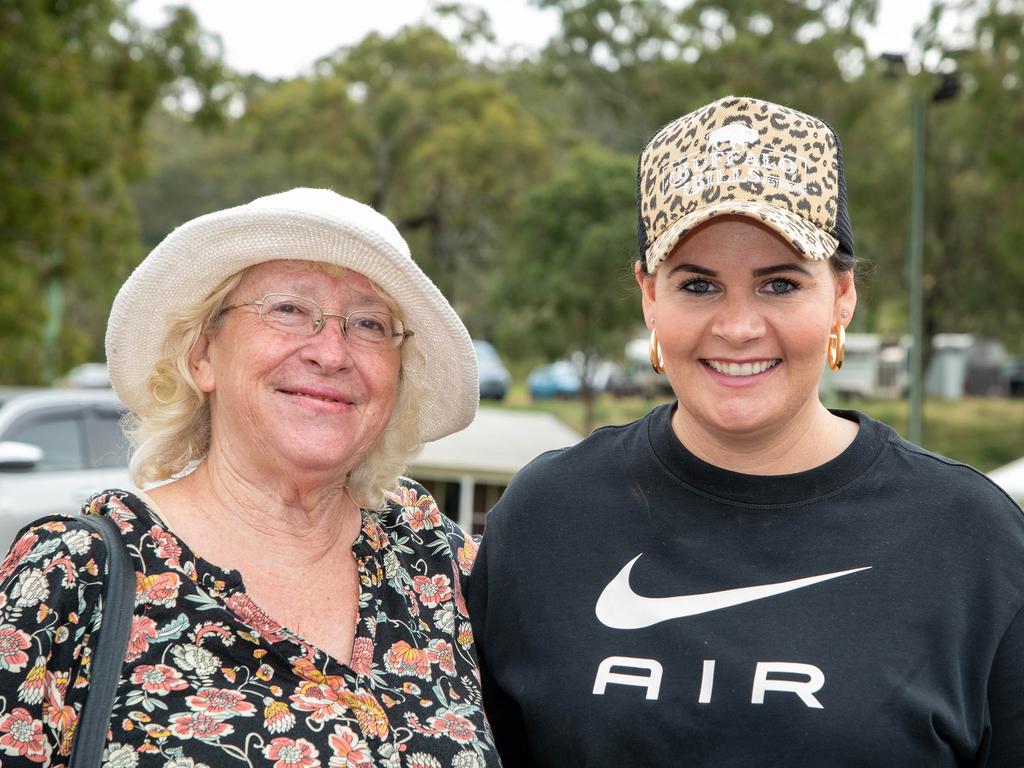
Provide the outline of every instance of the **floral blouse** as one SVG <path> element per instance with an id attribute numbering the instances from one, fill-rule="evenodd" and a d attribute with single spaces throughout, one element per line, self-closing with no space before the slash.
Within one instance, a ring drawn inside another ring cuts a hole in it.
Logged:
<path id="1" fill-rule="evenodd" d="M 500 765 L 483 711 L 472 633 L 461 588 L 476 553 L 476 542 L 443 515 L 422 487 L 405 480 L 379 512 L 362 511 L 362 531 L 353 546 L 360 578 L 359 617 L 350 664 L 342 664 L 277 623 L 248 596 L 239 574 L 207 563 L 180 540 L 142 499 L 126 491 L 108 491 L 94 497 L 83 512 L 111 517 L 117 523 L 136 565 L 136 603 L 129 643 L 116 696 L 104 767 L 217 768 L 234 765 L 273 768 L 483 768 Z M 106 552 L 99 535 L 69 517 L 52 517 L 28 530 L 14 545 L 0 569 L 0 765 L 66 765 L 89 678 L 90 635 L 100 625 Z"/>

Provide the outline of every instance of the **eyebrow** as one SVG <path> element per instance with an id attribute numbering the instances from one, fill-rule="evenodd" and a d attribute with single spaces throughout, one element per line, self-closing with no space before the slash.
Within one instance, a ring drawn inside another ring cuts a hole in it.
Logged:
<path id="1" fill-rule="evenodd" d="M 759 277 L 769 274 L 790 271 L 795 271 L 810 276 L 811 272 L 803 266 L 797 263 L 785 263 L 752 270 L 752 276 Z M 712 269 L 698 265 L 685 263 L 674 266 L 669 272 L 670 277 L 679 272 L 687 272 L 705 275 L 711 277 L 716 277 L 720 274 Z"/>
<path id="2" fill-rule="evenodd" d="M 375 308 L 379 306 L 390 312 L 391 308 L 386 300 L 371 291 L 356 290 L 351 292 L 350 299 L 346 304 L 347 308 L 353 306 Z M 268 291 L 268 293 L 283 293 L 312 300 L 323 306 L 323 299 L 316 297 L 317 292 L 311 283 L 298 282 L 292 284 L 293 289 L 283 290 L 277 289 Z"/>

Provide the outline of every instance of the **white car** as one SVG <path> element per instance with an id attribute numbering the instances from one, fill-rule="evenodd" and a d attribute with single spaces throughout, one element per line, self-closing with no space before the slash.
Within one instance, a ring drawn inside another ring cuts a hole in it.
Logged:
<path id="1" fill-rule="evenodd" d="M 54 513 L 76 513 L 91 494 L 112 487 L 132 488 L 127 466 L 129 448 L 119 426 L 125 409 L 111 390 L 0 389 L 0 553 L 5 552 L 18 530 L 35 518 Z"/>

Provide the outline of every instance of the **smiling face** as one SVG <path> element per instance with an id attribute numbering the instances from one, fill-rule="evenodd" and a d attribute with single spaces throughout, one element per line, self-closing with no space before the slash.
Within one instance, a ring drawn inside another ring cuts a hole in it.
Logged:
<path id="1" fill-rule="evenodd" d="M 824 366 L 829 332 L 837 321 L 847 326 L 857 301 L 851 272 L 836 277 L 827 262 L 803 260 L 784 239 L 749 217 L 725 216 L 713 219 L 687 235 L 651 277 L 638 271 L 647 326 L 656 328 L 668 375 L 679 402 L 677 417 L 718 441 L 770 433 L 820 407 L 816 388 Z"/>
<path id="2" fill-rule="evenodd" d="M 359 347 L 344 338 L 338 318 L 329 317 L 323 329 L 315 335 L 296 335 L 270 328 L 261 320 L 256 306 L 241 306 L 223 314 L 218 330 L 207 334 L 189 356 L 194 380 L 211 397 L 211 455 L 221 454 L 237 465 L 290 477 L 310 473 L 341 479 L 360 461 L 389 421 L 397 388 L 401 362 L 400 349 Z M 359 308 L 393 312 L 369 280 L 353 271 L 334 275 L 300 262 L 266 262 L 248 270 L 235 290 L 227 298 L 226 305 L 259 300 L 269 293 L 285 293 L 312 299 L 328 313 L 347 314 Z"/>

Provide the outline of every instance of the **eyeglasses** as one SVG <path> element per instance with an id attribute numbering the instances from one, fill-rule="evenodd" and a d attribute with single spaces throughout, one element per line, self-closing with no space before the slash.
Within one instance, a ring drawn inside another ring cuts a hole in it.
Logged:
<path id="1" fill-rule="evenodd" d="M 324 312 L 320 305 L 310 299 L 287 294 L 273 293 L 264 296 L 262 300 L 245 302 L 222 308 L 221 314 L 233 309 L 245 306 L 257 306 L 262 322 L 274 329 L 297 335 L 315 335 L 324 328 L 327 316 L 340 318 L 343 336 L 350 342 L 364 347 L 381 348 L 398 348 L 414 332 L 406 329 L 398 317 L 386 312 L 371 310 L 356 310 L 346 315 Z"/>

